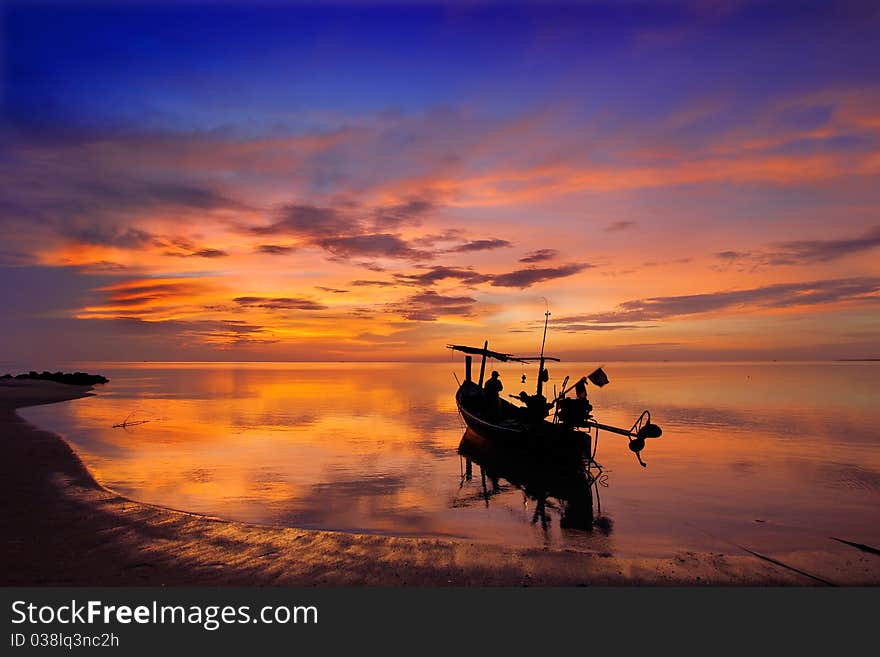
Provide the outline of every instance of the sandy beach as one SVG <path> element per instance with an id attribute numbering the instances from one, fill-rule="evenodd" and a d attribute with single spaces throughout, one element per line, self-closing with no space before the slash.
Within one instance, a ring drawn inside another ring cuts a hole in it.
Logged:
<path id="1" fill-rule="evenodd" d="M 853 585 L 880 584 L 880 557 L 851 547 L 839 552 L 804 552 L 775 557 L 781 564 L 745 552 L 734 554 L 682 552 L 670 558 L 622 558 L 600 553 L 509 548 L 461 541 L 392 537 L 250 525 L 135 502 L 102 487 L 92 476 L 72 448 L 59 436 L 32 426 L 15 413 L 17 408 L 72 400 L 92 394 L 89 388 L 37 381 L 17 381 L 0 384 L 0 479 L 3 483 L 2 585 L 136 585 L 375 586 L 686 585 Z"/>

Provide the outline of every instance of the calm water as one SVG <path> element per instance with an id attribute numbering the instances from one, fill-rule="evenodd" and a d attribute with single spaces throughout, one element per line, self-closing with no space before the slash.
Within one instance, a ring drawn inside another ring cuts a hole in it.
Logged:
<path id="1" fill-rule="evenodd" d="M 454 537 L 513 545 L 596 550 L 621 554 L 665 555 L 682 549 L 732 551 L 735 542 L 755 549 L 828 548 L 828 535 L 880 545 L 880 432 L 878 426 L 880 363 L 605 364 L 611 385 L 590 391 L 598 421 L 628 427 L 645 407 L 665 430 L 662 438 L 650 441 L 642 455 L 649 467 L 641 468 L 620 436 L 600 434 L 597 458 L 606 474 L 592 499 L 595 526 L 566 520 L 567 500 L 525 491 L 502 477 L 483 479 L 481 466 L 457 455 L 464 428 L 454 408 L 455 372 L 462 377 L 462 363 L 426 364 L 89 364 L 83 368 L 112 378 L 93 398 L 23 410 L 27 420 L 65 435 L 101 483 L 134 499 L 243 521 L 358 532 Z M 564 363 L 551 368 L 551 388 L 567 373 L 580 377 L 596 365 Z M 498 365 L 507 393 L 522 390 L 520 366 Z M 150 421 L 123 429 L 111 427 L 125 419 Z M 531 392 L 535 378 L 529 369 L 527 387 Z"/>

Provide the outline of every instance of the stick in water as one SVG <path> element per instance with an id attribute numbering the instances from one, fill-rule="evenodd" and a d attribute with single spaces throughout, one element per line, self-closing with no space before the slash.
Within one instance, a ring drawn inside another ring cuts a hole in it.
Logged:
<path id="1" fill-rule="evenodd" d="M 880 549 L 879 549 L 860 543 L 853 542 L 835 537 L 829 537 L 833 540 L 849 545 L 858 549 L 865 552 L 877 555 L 880 555 Z"/>

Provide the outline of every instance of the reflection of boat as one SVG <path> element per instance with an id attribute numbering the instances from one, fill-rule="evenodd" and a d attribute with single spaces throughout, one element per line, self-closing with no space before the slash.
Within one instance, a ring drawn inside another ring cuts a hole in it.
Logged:
<path id="1" fill-rule="evenodd" d="M 565 378 L 561 391 L 548 401 L 543 392 L 543 384 L 550 379 L 544 363 L 549 360 L 559 362 L 558 358 L 544 355 L 549 312 L 545 314 L 544 333 L 540 357 L 518 357 L 511 354 L 489 350 L 487 340 L 482 348 L 462 345 L 449 345 L 450 349 L 465 353 L 465 380 L 459 384 L 455 397 L 458 410 L 468 428 L 483 438 L 507 445 L 526 446 L 546 452 L 556 451 L 589 453 L 591 445 L 591 431 L 603 430 L 629 438 L 629 446 L 644 467 L 640 454 L 645 445 L 645 439 L 660 437 L 662 430 L 651 422 L 650 412 L 644 411 L 630 429 L 598 423 L 592 416 L 592 406 L 586 396 L 587 379 L 600 387 L 609 381 L 601 368 L 566 388 L 570 377 Z M 486 362 L 489 358 L 503 362 L 521 362 L 538 361 L 537 389 L 534 395 L 529 395 L 524 391 L 517 395 L 509 395 L 523 404 L 518 406 L 490 392 L 484 385 Z M 481 355 L 479 378 L 475 383 L 472 377 L 472 355 Z M 577 398 L 571 399 L 566 395 L 574 389 L 578 391 Z"/>
<path id="2" fill-rule="evenodd" d="M 492 496 L 502 491 L 501 479 L 521 490 L 527 497 L 536 503 L 532 523 L 539 521 L 545 529 L 549 523 L 546 507 L 553 506 L 552 498 L 559 501 L 560 507 L 560 524 L 562 528 L 589 530 L 594 528 L 593 491 L 596 481 L 591 470 L 585 467 L 584 458 L 572 453 L 537 451 L 526 445 L 501 445 L 496 441 L 488 440 L 469 429 L 464 434 L 457 451 L 466 461 L 463 482 L 472 480 L 472 467 L 474 463 L 479 466 L 482 489 L 481 497 L 487 505 Z M 604 518 L 599 526 L 607 531 L 611 523 Z"/>

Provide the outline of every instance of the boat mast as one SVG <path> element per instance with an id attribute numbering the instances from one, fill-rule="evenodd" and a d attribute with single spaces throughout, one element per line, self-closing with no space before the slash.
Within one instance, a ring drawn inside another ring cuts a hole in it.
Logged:
<path id="1" fill-rule="evenodd" d="M 484 344 L 482 355 L 480 371 L 479 380 L 479 385 L 482 387 L 484 380 L 486 362 L 488 350 L 488 341 L 486 340 Z"/>
<path id="2" fill-rule="evenodd" d="M 542 376 L 545 363 L 544 352 L 546 340 L 547 328 L 550 314 L 549 307 L 545 313 L 545 321 L 540 358 L 539 363 L 539 368 L 537 380 L 537 388 L 536 395 L 542 395 L 543 380 Z"/>

